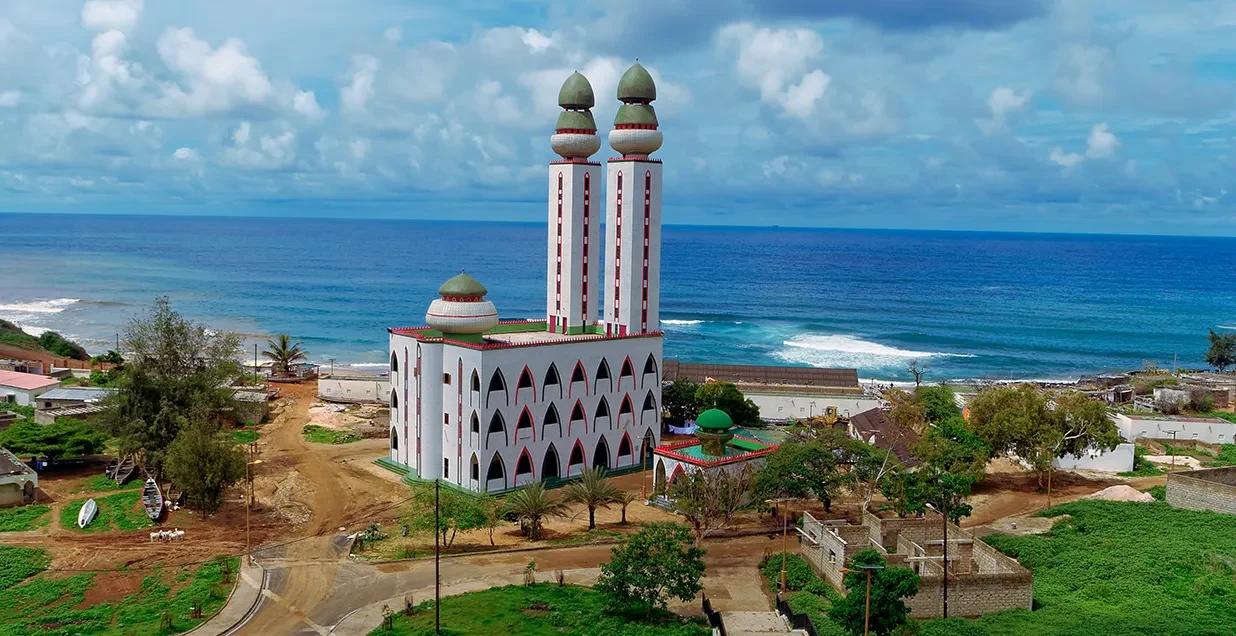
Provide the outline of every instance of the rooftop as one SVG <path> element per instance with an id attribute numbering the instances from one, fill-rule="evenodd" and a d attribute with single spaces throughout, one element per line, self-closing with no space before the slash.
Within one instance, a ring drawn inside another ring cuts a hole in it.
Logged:
<path id="1" fill-rule="evenodd" d="M 1122 415 L 1132 420 L 1181 422 L 1190 423 L 1231 424 L 1233 423 L 1220 418 L 1210 417 L 1198 417 L 1176 416 L 1157 413 L 1131 413 L 1121 412 L 1117 415 Z"/>
<path id="2" fill-rule="evenodd" d="M 881 409 L 876 408 L 854 415 L 849 422 L 853 430 L 862 441 L 875 440 L 871 442 L 877 448 L 891 451 L 904 466 L 911 467 L 918 465 L 921 461 L 912 454 L 911 447 L 920 440 L 920 436 L 913 431 L 900 426 L 888 418 Z"/>
<path id="3" fill-rule="evenodd" d="M 556 333 L 548 331 L 548 323 L 544 320 L 515 320 L 499 322 L 493 329 L 477 335 L 457 334 L 446 334 L 428 327 L 389 328 L 390 333 L 412 337 L 425 342 L 444 342 L 454 345 L 481 350 L 568 343 L 584 341 L 656 336 L 661 336 L 660 331 L 618 336 L 606 336 L 602 327 L 596 325 L 586 328 L 582 333 L 566 334 Z"/>
<path id="4" fill-rule="evenodd" d="M 0 475 L 11 475 L 30 474 L 36 472 L 21 461 L 7 449 L 0 448 Z"/>
<path id="5" fill-rule="evenodd" d="M 77 400 L 87 402 L 101 400 L 117 390 L 116 389 L 99 387 L 60 387 L 39 395 L 39 400 Z"/>
<path id="6" fill-rule="evenodd" d="M 776 450 L 779 446 L 755 439 L 737 435 L 726 444 L 724 456 L 715 456 L 704 454 L 702 447 L 702 442 L 697 439 L 671 443 L 660 446 L 655 449 L 654 453 L 699 466 L 711 467 L 745 461 L 766 455 Z"/>
<path id="7" fill-rule="evenodd" d="M 45 376 L 20 372 L 0 370 L 0 385 L 23 390 L 32 390 L 60 384 L 59 380 Z"/>

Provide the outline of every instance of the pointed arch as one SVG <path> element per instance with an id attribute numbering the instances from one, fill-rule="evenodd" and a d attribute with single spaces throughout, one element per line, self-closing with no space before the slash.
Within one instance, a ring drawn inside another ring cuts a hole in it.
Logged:
<path id="1" fill-rule="evenodd" d="M 572 409 L 570 419 L 568 423 L 567 435 L 570 436 L 574 434 L 587 434 L 588 428 L 586 414 L 581 400 L 577 399 Z M 583 426 L 582 433 L 573 433 L 573 429 L 577 421 Z"/>
<path id="2" fill-rule="evenodd" d="M 647 377 L 649 374 L 653 375 L 654 386 L 660 384 L 659 368 L 655 357 L 653 353 L 649 353 L 644 365 L 641 380 L 641 387 L 647 383 Z"/>
<path id="3" fill-rule="evenodd" d="M 397 451 L 399 447 L 398 436 L 398 430 L 396 427 L 392 427 L 390 433 L 390 449 L 393 451 Z"/>
<path id="4" fill-rule="evenodd" d="M 477 411 L 473 410 L 470 420 L 470 432 L 479 435 L 480 431 L 480 422 Z"/>
<path id="5" fill-rule="evenodd" d="M 507 488 L 507 477 L 505 471 L 505 466 L 500 452 L 495 452 L 490 462 L 486 473 L 485 486 L 485 490 L 503 490 Z"/>
<path id="6" fill-rule="evenodd" d="M 618 388 L 621 390 L 623 379 L 630 377 L 633 391 L 636 387 L 635 376 L 632 360 L 628 354 L 624 360 L 620 369 L 620 373 L 618 383 Z"/>
<path id="7" fill-rule="evenodd" d="M 650 426 L 645 432 L 642 445 L 643 455 L 649 460 L 653 459 L 654 455 L 654 451 L 657 443 L 655 435 L 653 434 L 653 430 Z M 643 457 L 640 462 L 644 461 Z"/>
<path id="8" fill-rule="evenodd" d="M 514 397 L 515 404 L 519 404 L 520 391 L 524 389 L 530 389 L 532 392 L 532 403 L 537 401 L 537 394 L 535 384 L 532 373 L 529 366 L 525 365 L 517 380 L 517 386 Z"/>
<path id="9" fill-rule="evenodd" d="M 517 487 L 535 479 L 535 466 L 531 455 L 525 446 L 518 456 L 515 469 L 515 481 L 514 485 Z"/>
<path id="10" fill-rule="evenodd" d="M 667 494 L 669 490 L 672 487 L 675 479 L 685 474 L 682 464 L 678 464 L 674 469 L 670 476 L 666 485 Z"/>
<path id="11" fill-rule="evenodd" d="M 619 414 L 620 416 L 626 414 L 633 414 L 634 411 L 633 406 L 633 402 L 629 393 L 624 395 L 623 399 L 620 405 Z"/>
<path id="12" fill-rule="evenodd" d="M 618 448 L 615 465 L 620 468 L 623 464 L 623 458 L 628 457 L 627 465 L 634 464 L 634 459 L 632 442 L 628 432 L 624 432 Z"/>
<path id="13" fill-rule="evenodd" d="M 576 439 L 574 443 L 568 460 L 567 469 L 568 476 L 573 476 L 582 472 L 586 467 L 586 458 L 584 449 L 581 440 Z"/>
<path id="14" fill-rule="evenodd" d="M 503 405 L 509 404 L 509 397 L 506 380 L 500 368 L 497 368 L 492 374 L 486 389 L 486 397 L 485 402 L 486 408 L 489 408 L 491 394 L 499 391 L 503 393 Z"/>
<path id="15" fill-rule="evenodd" d="M 657 420 L 658 413 L 657 400 L 651 388 L 646 394 L 641 410 L 640 417 L 640 425 L 649 425 L 648 418 L 652 418 L 654 424 Z"/>
<path id="16" fill-rule="evenodd" d="M 611 466 L 610 459 L 610 450 L 606 438 L 601 435 L 594 449 L 594 453 L 592 467 L 608 468 Z"/>
<path id="17" fill-rule="evenodd" d="M 573 397 L 576 383 L 582 383 L 582 391 L 587 397 L 589 388 L 587 374 L 581 360 L 577 360 L 576 364 L 572 371 L 569 389 L 568 390 L 568 397 Z"/>
<path id="18" fill-rule="evenodd" d="M 474 392 L 480 392 L 481 388 L 480 378 L 478 370 L 474 369 L 471 375 L 470 390 Z"/>
<path id="19" fill-rule="evenodd" d="M 612 375 L 607 360 L 603 357 L 597 368 L 593 383 L 593 393 L 601 393 L 600 384 L 603 381 L 607 382 L 607 386 L 606 393 L 613 392 L 613 384 Z"/>
<path id="20" fill-rule="evenodd" d="M 558 437 L 562 437 L 562 428 L 559 413 L 555 405 L 551 402 L 546 411 L 542 424 L 541 439 L 543 440 L 548 438 L 548 432 L 551 427 L 556 427 Z"/>
<path id="21" fill-rule="evenodd" d="M 501 434 L 501 441 L 504 446 L 509 445 L 510 441 L 507 432 L 505 421 L 500 411 L 494 411 L 493 415 L 486 431 L 485 447 L 488 448 L 490 444 L 490 439 L 496 434 Z"/>
<path id="22" fill-rule="evenodd" d="M 399 407 L 398 393 L 396 390 L 392 390 L 390 394 L 390 409 L 393 411 L 397 411 Z"/>
<path id="23" fill-rule="evenodd" d="M 536 433 L 534 425 L 534 421 L 529 409 L 526 405 L 521 412 L 517 420 L 517 424 L 515 432 L 515 440 L 518 441 L 520 437 L 520 432 L 525 429 L 530 431 L 534 442 L 536 441 Z"/>
<path id="24" fill-rule="evenodd" d="M 542 389 L 542 399 L 549 399 L 549 386 L 556 386 L 559 394 L 559 399 L 563 398 L 562 387 L 558 370 L 555 363 L 551 362 L 544 377 Z"/>
<path id="25" fill-rule="evenodd" d="M 664 495 L 667 488 L 667 479 L 665 465 L 665 460 L 658 458 L 656 461 L 656 466 L 653 477 L 653 491 L 654 495 Z"/>
<path id="26" fill-rule="evenodd" d="M 398 373 L 399 369 L 398 364 L 398 357 L 396 352 L 392 352 L 391 354 L 390 371 L 393 373 Z"/>
<path id="27" fill-rule="evenodd" d="M 596 431 L 604 424 L 612 429 L 613 425 L 609 405 L 606 397 L 602 396 L 596 407 L 593 420 L 593 430 Z"/>
<path id="28" fill-rule="evenodd" d="M 480 477 L 479 468 L 479 464 L 477 454 L 473 451 L 470 461 L 469 473 L 470 479 L 473 483 L 474 488 L 479 486 Z"/>
<path id="29" fill-rule="evenodd" d="M 544 480 L 552 478 L 562 478 L 560 463 L 557 448 L 552 442 L 547 449 L 542 464 L 542 472 L 541 479 Z"/>

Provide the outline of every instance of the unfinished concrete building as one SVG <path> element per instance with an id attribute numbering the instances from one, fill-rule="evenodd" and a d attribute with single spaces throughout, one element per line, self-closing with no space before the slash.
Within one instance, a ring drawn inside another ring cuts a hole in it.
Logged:
<path id="1" fill-rule="evenodd" d="M 1236 467 L 1221 467 L 1178 472 L 1169 474 L 1166 486 L 1166 500 L 1172 507 L 1202 511 L 1206 510 L 1228 514 L 1236 514 Z"/>
<path id="2" fill-rule="evenodd" d="M 884 519 L 864 511 L 861 525 L 846 520 L 820 521 L 804 512 L 800 552 L 822 578 L 843 592 L 842 571 L 861 550 L 874 549 L 886 558 L 890 567 L 904 567 L 914 570 L 920 577 L 919 593 L 906 601 L 914 618 L 941 617 L 943 608 L 943 574 L 944 529 L 941 516 Z M 950 616 L 970 617 L 1018 608 L 1031 610 L 1033 600 L 1033 577 L 1030 571 L 956 525 L 948 524 L 948 595 Z"/>

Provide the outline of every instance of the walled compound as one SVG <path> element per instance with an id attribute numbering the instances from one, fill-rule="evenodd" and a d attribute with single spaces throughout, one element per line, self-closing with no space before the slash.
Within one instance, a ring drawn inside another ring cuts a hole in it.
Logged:
<path id="1" fill-rule="evenodd" d="M 837 589 L 842 590 L 843 570 L 860 551 L 874 549 L 886 558 L 889 566 L 908 567 L 920 576 L 920 591 L 907 601 L 912 618 L 941 617 L 943 608 L 943 543 L 944 525 L 940 516 L 934 515 L 917 518 L 883 518 L 864 510 L 861 524 L 851 524 L 849 520 L 819 521 L 806 512 L 802 517 L 800 553 L 823 578 Z M 954 524 L 948 524 L 948 596 L 950 616 L 977 616 L 1016 608 L 1031 609 L 1033 600 L 1033 577 L 1030 571 Z"/>
<path id="2" fill-rule="evenodd" d="M 1169 474 L 1166 487 L 1166 500 L 1172 507 L 1194 510 L 1207 510 L 1229 514 L 1236 514 L 1236 467 L 1223 467 L 1179 472 Z"/>

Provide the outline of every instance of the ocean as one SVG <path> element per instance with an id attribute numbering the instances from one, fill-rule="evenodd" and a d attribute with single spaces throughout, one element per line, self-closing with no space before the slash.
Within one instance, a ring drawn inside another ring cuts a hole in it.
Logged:
<path id="1" fill-rule="evenodd" d="M 905 381 L 911 360 L 929 365 L 927 380 L 996 379 L 1064 380 L 1085 374 L 1139 368 L 1149 359 L 1163 366 L 1203 367 L 1207 328 L 1236 328 L 1236 238 L 667 226 L 663 230 L 662 313 L 666 356 L 688 361 L 855 367 L 863 378 Z M 545 315 L 545 224 L 380 220 L 0 214 L 0 315 L 32 332 L 53 329 L 83 343 L 92 352 L 106 351 L 128 320 L 165 294 L 181 313 L 216 328 L 238 331 L 252 340 L 283 331 L 304 342 L 312 360 L 363 369 L 385 369 L 387 327 L 418 325 L 440 282 L 464 269 L 485 284 L 504 319 Z"/>

